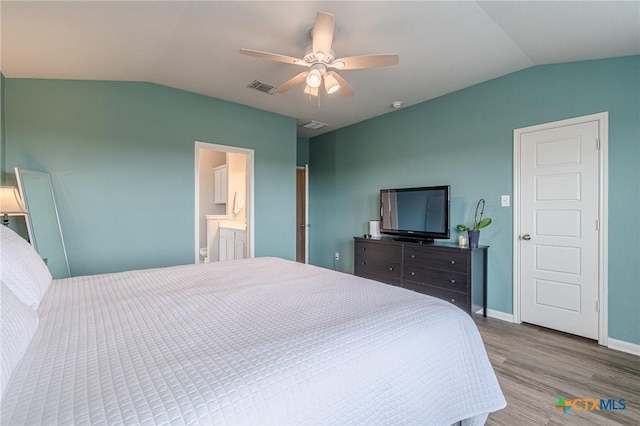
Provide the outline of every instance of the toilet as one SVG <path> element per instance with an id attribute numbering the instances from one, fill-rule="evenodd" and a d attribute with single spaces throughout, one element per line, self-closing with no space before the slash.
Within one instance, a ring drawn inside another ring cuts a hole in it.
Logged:
<path id="1" fill-rule="evenodd" d="M 200 248 L 199 252 L 200 256 L 204 259 L 203 262 L 204 263 L 209 263 L 208 252 L 207 246 L 202 248 Z"/>

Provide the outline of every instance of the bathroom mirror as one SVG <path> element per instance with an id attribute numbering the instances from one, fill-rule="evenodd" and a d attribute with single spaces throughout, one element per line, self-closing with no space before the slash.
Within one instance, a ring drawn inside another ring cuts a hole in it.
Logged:
<path id="1" fill-rule="evenodd" d="M 33 246 L 45 262 L 54 278 L 65 278 L 70 276 L 69 266 L 52 185 L 50 175 L 43 172 L 14 168 L 19 189 L 29 213 L 25 218 L 30 241 Z"/>

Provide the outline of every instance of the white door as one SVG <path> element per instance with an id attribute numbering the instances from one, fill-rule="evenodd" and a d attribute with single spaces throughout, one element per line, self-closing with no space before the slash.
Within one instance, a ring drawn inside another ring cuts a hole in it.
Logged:
<path id="1" fill-rule="evenodd" d="M 519 151 L 519 226 L 520 316 L 522 321 L 594 339 L 598 338 L 599 326 L 599 151 L 599 120 L 515 133 Z"/>

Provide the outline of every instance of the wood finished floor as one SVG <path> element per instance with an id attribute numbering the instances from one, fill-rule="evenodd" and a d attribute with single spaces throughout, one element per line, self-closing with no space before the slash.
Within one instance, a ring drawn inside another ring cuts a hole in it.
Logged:
<path id="1" fill-rule="evenodd" d="M 506 408 L 489 416 L 486 425 L 640 425 L 640 357 L 599 346 L 595 341 L 527 324 L 515 324 L 495 319 L 473 315 L 480 331 L 490 359 L 507 402 Z M 626 409 L 614 411 L 581 411 L 571 410 L 566 414 L 554 407 L 560 395 L 567 400 L 579 398 L 608 399 L 626 399 Z"/>

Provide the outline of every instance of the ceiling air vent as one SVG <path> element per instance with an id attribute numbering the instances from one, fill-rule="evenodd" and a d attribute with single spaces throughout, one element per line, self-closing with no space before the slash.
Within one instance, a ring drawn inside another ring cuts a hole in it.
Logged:
<path id="1" fill-rule="evenodd" d="M 250 88 L 255 89 L 264 93 L 271 94 L 273 94 L 277 88 L 278 87 L 256 80 L 255 80 L 246 87 Z"/>
<path id="2" fill-rule="evenodd" d="M 309 122 L 300 126 L 301 127 L 302 127 L 313 130 L 317 130 L 324 127 L 328 126 L 328 124 L 313 120 Z"/>

